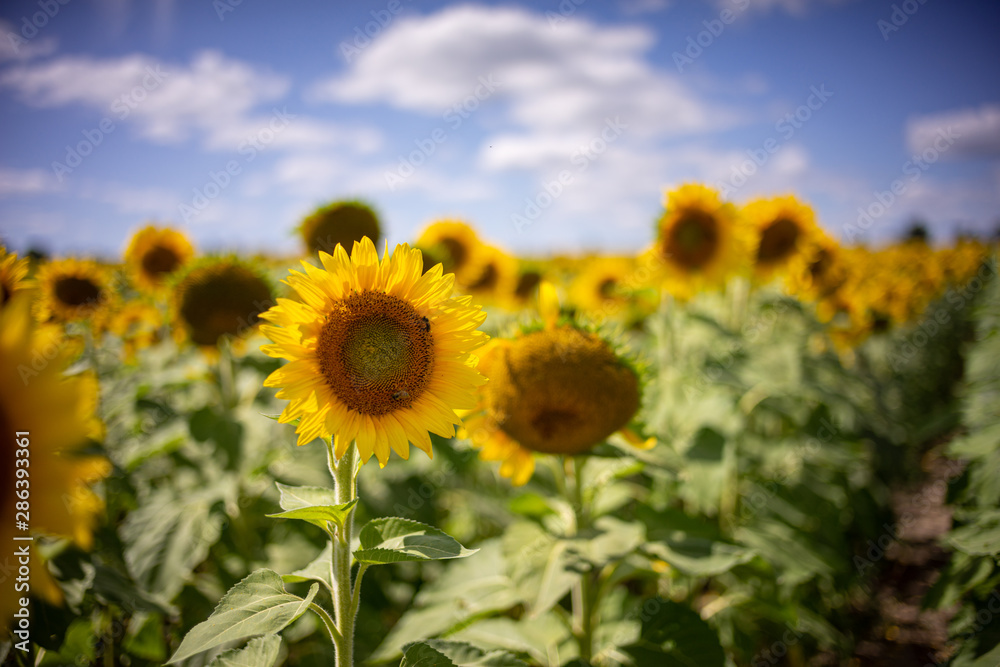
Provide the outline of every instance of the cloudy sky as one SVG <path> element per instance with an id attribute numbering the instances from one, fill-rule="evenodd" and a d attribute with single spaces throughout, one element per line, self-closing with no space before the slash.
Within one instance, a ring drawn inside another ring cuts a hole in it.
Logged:
<path id="1" fill-rule="evenodd" d="M 446 3 L 396 0 L 345 3 L 240 1 L 4 0 L 0 15 L 0 237 L 17 250 L 38 245 L 56 254 L 95 253 L 116 257 L 132 229 L 149 220 L 185 228 L 202 249 L 295 251 L 294 225 L 314 207 L 337 198 L 362 198 L 381 214 L 391 242 L 410 241 L 426 222 L 449 216 L 471 221 L 488 239 L 520 253 L 636 250 L 649 243 L 664 189 L 692 180 L 716 185 L 737 203 L 759 196 L 794 193 L 814 204 L 824 227 L 844 241 L 880 242 L 899 234 L 915 217 L 929 222 L 935 238 L 948 242 L 957 231 L 991 233 L 1000 223 L 1000 47 L 1000 3 L 937 0 L 651 0 Z"/>

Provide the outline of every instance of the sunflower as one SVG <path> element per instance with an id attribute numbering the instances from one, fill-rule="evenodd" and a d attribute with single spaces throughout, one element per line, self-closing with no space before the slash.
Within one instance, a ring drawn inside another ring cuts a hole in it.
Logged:
<path id="1" fill-rule="evenodd" d="M 415 244 L 434 261 L 442 263 L 445 273 L 454 273 L 458 282 L 462 284 L 476 277 L 468 275 L 479 265 L 478 258 L 482 244 L 475 230 L 465 222 L 454 220 L 442 220 L 431 223 L 423 230 Z"/>
<path id="2" fill-rule="evenodd" d="M 358 201 L 337 201 L 320 207 L 302 221 L 298 230 L 311 256 L 320 251 L 331 252 L 338 244 L 349 248 L 354 242 L 366 237 L 377 243 L 381 240 L 381 228 L 379 220 L 372 208 Z"/>
<path id="3" fill-rule="evenodd" d="M 635 264 L 633 259 L 622 257 L 605 257 L 592 258 L 582 266 L 582 270 L 574 279 L 569 288 L 569 299 L 584 313 L 605 315 L 619 311 L 628 303 L 629 279 Z"/>
<path id="4" fill-rule="evenodd" d="M 811 253 L 799 253 L 790 260 L 785 280 L 785 288 L 788 293 L 804 300 L 817 302 L 817 311 L 822 321 L 828 321 L 839 308 L 838 290 L 847 283 L 850 276 L 850 267 L 847 254 L 836 241 L 820 231 L 814 239 L 815 250 Z"/>
<path id="5" fill-rule="evenodd" d="M 743 207 L 743 217 L 757 234 L 757 248 L 754 265 L 754 275 L 759 281 L 767 281 L 776 273 L 784 269 L 797 257 L 803 256 L 810 263 L 817 249 L 816 244 L 822 233 L 816 223 L 813 208 L 791 196 L 752 200 Z"/>
<path id="6" fill-rule="evenodd" d="M 658 239 L 653 251 L 662 263 L 666 288 L 680 298 L 688 298 L 698 291 L 721 287 L 729 276 L 743 271 L 748 261 L 752 240 L 734 205 L 722 202 L 717 190 L 698 184 L 686 184 L 667 193 L 665 210 L 658 222 Z"/>
<path id="7" fill-rule="evenodd" d="M 28 258 L 19 259 L 15 253 L 8 253 L 4 247 L 0 245 L 0 308 L 12 298 L 15 293 L 24 289 L 29 286 L 26 278 L 28 271 Z"/>
<path id="8" fill-rule="evenodd" d="M 88 321 L 98 329 L 110 311 L 115 297 L 107 270 L 91 260 L 64 259 L 50 262 L 40 268 L 37 277 L 40 293 L 36 305 L 36 315 L 41 322 L 55 321 L 59 322 Z"/>
<path id="9" fill-rule="evenodd" d="M 59 328 L 50 326 L 35 327 L 30 314 L 30 294 L 20 290 L 0 311 L 0 430 L 5 435 L 0 441 L 4 480 L 0 485 L 0 540 L 10 546 L 15 536 L 26 534 L 16 528 L 18 491 L 30 491 L 30 532 L 69 537 L 82 548 L 91 548 L 93 528 L 102 503 L 89 487 L 110 472 L 110 464 L 103 457 L 82 457 L 75 451 L 89 440 L 99 436 L 101 428 L 95 415 L 97 406 L 97 382 L 89 373 L 65 378 L 62 371 L 71 361 Z M 32 591 L 56 598 L 58 594 L 42 567 L 33 567 L 31 574 Z M 14 464 L 23 448 L 29 452 L 30 485 L 15 472 L 21 469 Z M 0 622 L 6 624 L 14 608 L 15 596 L 3 594 L 0 598 Z M 27 447 L 20 447 L 20 437 L 26 437 Z"/>
<path id="10" fill-rule="evenodd" d="M 107 329 L 122 340 L 124 360 L 128 363 L 134 363 L 138 350 L 147 348 L 160 340 L 160 329 L 163 319 L 160 310 L 152 304 L 141 301 L 129 301 L 112 316 Z"/>
<path id="11" fill-rule="evenodd" d="M 518 280 L 518 264 L 516 259 L 498 248 L 484 245 L 480 247 L 474 266 L 470 266 L 466 274 L 468 278 L 466 282 L 460 285 L 460 289 L 481 299 L 486 298 L 493 300 L 509 300 Z"/>
<path id="12" fill-rule="evenodd" d="M 253 331 L 259 322 L 260 315 L 274 304 L 274 296 L 271 284 L 254 266 L 234 257 L 206 258 L 191 265 L 174 287 L 174 302 L 175 336 L 180 340 L 187 338 L 197 345 L 207 349 L 215 348 L 224 337 L 230 337 L 236 343 Z"/>
<path id="13" fill-rule="evenodd" d="M 533 299 L 541 283 L 545 277 L 544 267 L 540 263 L 521 260 L 519 264 L 516 282 L 514 283 L 512 295 L 512 305 L 516 307 L 525 305 Z"/>
<path id="14" fill-rule="evenodd" d="M 149 225 L 133 234 L 124 254 L 124 260 L 138 288 L 148 291 L 154 291 L 167 285 L 169 279 L 186 265 L 194 255 L 194 249 L 188 238 L 180 231 L 170 228 L 160 228 Z"/>
<path id="15" fill-rule="evenodd" d="M 540 297 L 546 326 L 540 330 L 531 330 L 511 340 L 493 340 L 483 352 L 480 368 L 490 381 L 482 388 L 479 404 L 466 419 L 463 433 L 480 452 L 481 460 L 501 462 L 500 474 L 519 486 L 525 484 L 533 474 L 535 454 L 579 455 L 588 452 L 617 431 L 623 431 L 631 442 L 636 440 L 627 427 L 640 405 L 640 384 L 637 371 L 601 336 L 569 324 L 557 325 L 558 305 L 552 284 L 542 283 Z"/>
<path id="16" fill-rule="evenodd" d="M 390 257 L 387 249 L 380 263 L 374 244 L 366 238 L 356 242 L 350 255 L 339 245 L 332 256 L 321 251 L 322 270 L 303 261 L 304 273 L 293 271 L 286 282 L 297 294 L 300 300 L 284 299 L 261 316 L 273 324 L 262 326 L 262 332 L 275 343 L 260 348 L 269 355 L 291 361 L 268 377 L 264 386 L 281 388 L 276 397 L 289 400 L 279 420 L 284 423 L 300 420 L 296 430 L 299 446 L 318 438 L 334 438 L 335 457 L 340 460 L 353 440 L 364 463 L 374 454 L 383 467 L 393 450 L 405 460 L 409 455 L 408 442 L 432 455 L 429 431 L 450 438 L 461 423 L 454 410 L 471 408 L 475 402 L 474 389 L 485 381 L 475 369 L 478 359 L 469 353 L 486 342 L 487 336 L 476 329 L 486 318 L 480 307 L 471 304 L 472 296 L 452 298 L 454 275 L 443 275 L 440 264 L 423 273 L 421 252 L 402 243 Z"/>

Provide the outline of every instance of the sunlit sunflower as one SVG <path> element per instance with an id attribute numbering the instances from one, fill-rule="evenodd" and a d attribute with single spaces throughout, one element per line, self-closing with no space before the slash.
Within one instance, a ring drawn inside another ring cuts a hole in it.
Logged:
<path id="1" fill-rule="evenodd" d="M 484 245 L 480 247 L 474 266 L 470 266 L 467 272 L 467 282 L 460 284 L 460 289 L 482 300 L 484 299 L 508 301 L 516 285 L 518 277 L 518 264 L 516 259 L 499 248 Z"/>
<path id="2" fill-rule="evenodd" d="M 255 330 L 261 314 L 274 304 L 273 286 L 257 268 L 235 257 L 212 257 L 195 262 L 180 278 L 174 289 L 173 304 L 176 337 L 181 341 L 185 338 L 206 349 L 216 347 L 222 338 L 227 337 L 236 344 Z"/>
<path id="3" fill-rule="evenodd" d="M 837 291 L 846 284 L 850 276 L 850 268 L 846 254 L 837 241 L 822 233 L 818 233 L 814 241 L 815 249 L 813 253 L 800 253 L 793 257 L 789 263 L 785 281 L 786 291 L 804 301 L 812 301 L 817 303 L 817 312 L 821 321 L 827 321 L 840 309 Z"/>
<path id="4" fill-rule="evenodd" d="M 50 262 L 39 269 L 37 276 L 39 294 L 35 305 L 37 318 L 42 322 L 53 321 L 59 322 L 88 321 L 97 329 L 109 313 L 116 296 L 112 289 L 110 278 L 106 269 L 91 260 L 65 259 Z"/>
<path id="5" fill-rule="evenodd" d="M 458 282 L 462 284 L 473 278 L 469 273 L 475 269 L 482 244 L 475 230 L 465 222 L 454 220 L 442 220 L 431 223 L 421 233 L 415 244 L 437 262 L 442 262 L 445 273 L 454 273 Z"/>
<path id="6" fill-rule="evenodd" d="M 821 232 L 816 223 L 814 209 L 792 196 L 753 200 L 742 208 L 744 220 L 757 232 L 757 247 L 754 264 L 754 276 L 761 281 L 767 281 L 776 273 L 783 270 L 797 257 L 803 257 L 805 262 L 811 262 L 817 248 L 817 242 Z"/>
<path id="7" fill-rule="evenodd" d="M 432 455 L 429 431 L 450 438 L 461 423 L 455 412 L 473 407 L 475 388 L 485 381 L 475 368 L 478 359 L 469 353 L 488 340 L 477 328 L 486 317 L 470 296 L 452 298 L 455 277 L 443 274 L 439 264 L 424 273 L 421 251 L 402 244 L 379 260 L 374 244 L 366 238 L 355 244 L 350 255 L 340 246 L 333 254 L 319 253 L 323 269 L 304 263 L 304 273 L 292 272 L 286 283 L 296 292 L 300 300 L 284 299 L 261 316 L 273 324 L 262 326 L 262 332 L 275 343 L 261 348 L 269 355 L 290 361 L 266 379 L 265 386 L 281 388 L 276 397 L 290 400 L 279 420 L 284 423 L 301 420 L 296 430 L 299 446 L 318 438 L 333 438 L 335 456 L 340 459 L 354 440 L 363 462 L 374 454 L 383 467 L 393 450 L 404 459 L 409 457 L 408 442 Z"/>
<path id="8" fill-rule="evenodd" d="M 634 271 L 635 261 L 624 257 L 593 257 L 582 265 L 580 273 L 575 277 L 569 288 L 569 300 L 584 313 L 596 314 L 602 318 L 610 314 L 619 313 L 627 304 L 632 282 L 631 275 Z"/>
<path id="9" fill-rule="evenodd" d="M 298 229 L 310 255 L 322 251 L 331 253 L 338 244 L 347 247 L 352 247 L 353 243 L 367 237 L 377 244 L 381 238 L 381 227 L 378 217 L 371 207 L 358 201 L 337 201 L 321 207 L 305 218 Z"/>
<path id="10" fill-rule="evenodd" d="M 170 228 L 161 228 L 150 225 L 140 230 L 133 235 L 124 254 L 125 262 L 138 288 L 148 291 L 152 291 L 164 287 L 172 276 L 184 267 L 194 255 L 194 249 L 188 238 L 180 231 Z"/>
<path id="11" fill-rule="evenodd" d="M 137 352 L 154 344 L 160 340 L 160 330 L 162 323 L 162 315 L 159 309 L 152 304 L 134 300 L 125 304 L 112 316 L 107 329 L 120 338 L 122 342 L 124 359 L 128 363 L 134 363 Z"/>
<path id="12" fill-rule="evenodd" d="M 97 404 L 97 383 L 91 375 L 64 376 L 63 372 L 71 358 L 63 343 L 60 328 L 50 326 L 36 327 L 30 313 L 30 295 L 22 289 L 0 311 L 0 431 L 5 435 L 0 440 L 3 481 L 0 485 L 0 540 L 10 546 L 14 536 L 38 533 L 70 537 L 82 548 L 91 548 L 93 528 L 103 504 L 89 487 L 110 472 L 110 464 L 101 457 L 83 457 L 75 454 L 79 447 L 100 434 L 101 427 L 95 415 Z M 51 599 L 59 597 L 43 567 L 35 566 L 31 572 L 32 593 L 40 593 Z M 17 529 L 16 503 L 18 490 L 30 492 L 29 532 Z M 30 484 L 17 474 L 16 460 L 20 460 L 18 437 L 27 437 L 29 454 Z M 5 625 L 10 618 L 17 595 L 0 594 L 0 621 Z"/>
<path id="13" fill-rule="evenodd" d="M 661 261 L 666 280 L 665 287 L 680 298 L 687 298 L 701 290 L 719 288 L 733 274 L 742 273 L 748 264 L 752 238 L 747 227 L 740 219 L 738 209 L 730 203 L 723 202 L 716 190 L 699 184 L 686 184 L 666 194 L 666 208 L 658 222 L 658 236 L 654 252 Z"/>
<path id="14" fill-rule="evenodd" d="M 533 474 L 535 453 L 575 455 L 588 452 L 617 431 L 625 430 L 640 406 L 640 386 L 638 373 L 603 337 L 570 324 L 557 325 L 558 305 L 551 285 L 543 284 L 539 291 L 546 328 L 527 332 L 511 340 L 494 340 L 483 350 L 480 368 L 490 381 L 481 389 L 479 405 L 466 419 L 463 433 L 480 452 L 480 459 L 501 462 L 500 474 L 511 479 L 514 485 L 524 485 Z"/>
<path id="15" fill-rule="evenodd" d="M 6 304 L 16 292 L 26 289 L 30 285 L 26 280 L 28 269 L 28 262 L 26 258 L 21 259 L 14 253 L 8 253 L 4 247 L 0 245 L 0 307 Z"/>
<path id="16" fill-rule="evenodd" d="M 529 302 L 534 299 L 538 289 L 545 276 L 544 269 L 541 264 L 537 262 L 520 260 L 519 265 L 517 278 L 513 287 L 512 300 L 514 306 L 521 306 Z"/>

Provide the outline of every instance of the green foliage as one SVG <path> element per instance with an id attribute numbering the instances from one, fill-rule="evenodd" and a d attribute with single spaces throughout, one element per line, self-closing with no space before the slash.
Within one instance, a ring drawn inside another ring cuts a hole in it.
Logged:
<path id="1" fill-rule="evenodd" d="M 388 517 L 373 520 L 362 528 L 359 535 L 361 548 L 354 552 L 355 559 L 362 564 L 383 564 L 410 561 L 417 561 L 462 558 L 472 555 L 478 550 L 468 550 L 450 536 L 434 527 L 415 521 L 394 517 Z"/>

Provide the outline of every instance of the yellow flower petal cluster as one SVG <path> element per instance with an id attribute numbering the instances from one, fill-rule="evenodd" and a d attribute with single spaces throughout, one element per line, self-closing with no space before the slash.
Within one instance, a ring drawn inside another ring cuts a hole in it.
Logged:
<path id="1" fill-rule="evenodd" d="M 137 287 L 142 290 L 151 292 L 161 289 L 167 285 L 171 277 L 184 268 L 194 255 L 194 248 L 191 242 L 182 232 L 172 228 L 148 225 L 135 233 L 130 240 L 124 254 L 125 263 Z"/>

